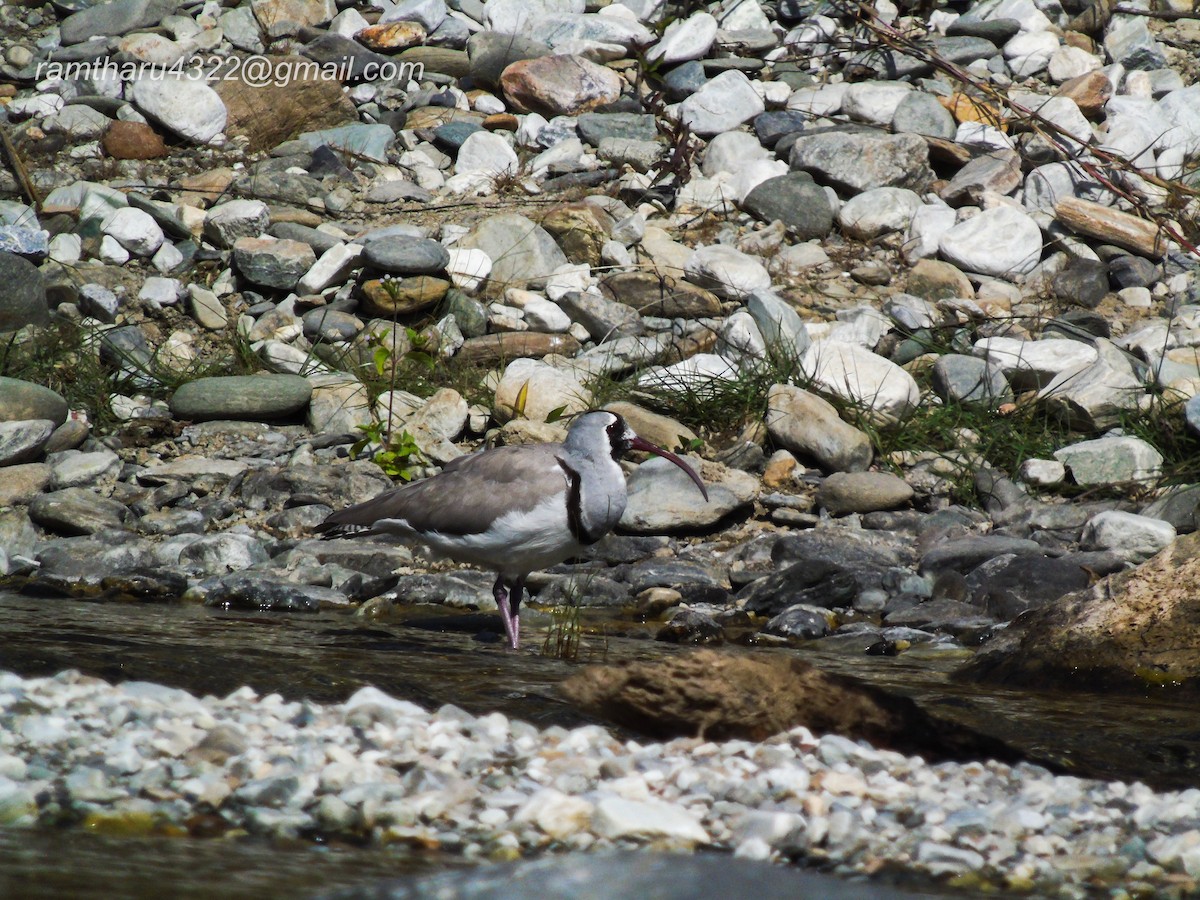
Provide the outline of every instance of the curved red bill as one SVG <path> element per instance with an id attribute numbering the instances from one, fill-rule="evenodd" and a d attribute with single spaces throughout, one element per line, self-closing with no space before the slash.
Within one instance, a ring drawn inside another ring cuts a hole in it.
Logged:
<path id="1" fill-rule="evenodd" d="M 707 502 L 709 497 L 705 486 L 698 474 L 690 465 L 677 455 L 639 437 L 635 437 L 630 443 L 631 449 L 652 453 L 670 461 L 684 471 L 698 487 Z"/>

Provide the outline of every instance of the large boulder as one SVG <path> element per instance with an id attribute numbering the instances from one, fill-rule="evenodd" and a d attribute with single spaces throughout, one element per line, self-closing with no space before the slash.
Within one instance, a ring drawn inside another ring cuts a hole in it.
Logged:
<path id="1" fill-rule="evenodd" d="M 1169 686 L 1194 694 L 1200 687 L 1200 609 L 1194 601 L 1200 589 L 1200 533 L 1183 536 L 1139 567 L 1112 575 L 1086 589 L 1068 595 L 1047 607 L 1026 614 L 982 650 L 976 659 L 958 672 L 961 679 L 1050 688 L 1139 691 Z"/>

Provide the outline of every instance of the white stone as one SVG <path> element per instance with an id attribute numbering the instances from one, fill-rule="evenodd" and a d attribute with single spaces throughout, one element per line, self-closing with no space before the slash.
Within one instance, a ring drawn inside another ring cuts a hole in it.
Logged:
<path id="1" fill-rule="evenodd" d="M 705 57 L 717 35 L 718 23 L 712 15 L 706 12 L 698 12 L 685 19 L 676 19 L 668 25 L 659 41 L 646 53 L 647 59 L 651 62 L 658 61 L 667 66 Z"/>
<path id="2" fill-rule="evenodd" d="M 1027 274 L 1034 269 L 1040 260 L 1042 252 L 1041 230 L 1033 219 L 1022 211 L 1009 206 L 999 206 L 985 211 L 958 224 L 944 234 L 939 242 L 939 252 L 942 257 L 965 271 L 1011 279 L 1015 276 Z"/>
<path id="3" fill-rule="evenodd" d="M 990 150 L 1014 149 L 1015 145 L 1012 139 L 998 128 L 987 123 L 970 121 L 963 121 L 958 126 L 954 137 L 955 142 L 978 148 Z"/>
<path id="4" fill-rule="evenodd" d="M 209 143 L 223 133 L 227 119 L 227 111 L 219 95 L 202 80 L 188 77 L 157 77 L 143 76 L 133 83 L 131 98 L 139 110 L 176 134 L 195 143 Z"/>
<path id="5" fill-rule="evenodd" d="M 709 142 L 705 149 L 701 169 L 704 175 L 711 178 L 723 173 L 734 173 L 750 161 L 774 159 L 774 154 L 762 146 L 755 135 L 742 131 L 731 131 L 716 135 Z"/>
<path id="6" fill-rule="evenodd" d="M 103 224 L 102 231 L 117 241 L 134 256 L 142 257 L 151 256 L 163 243 L 164 235 L 160 227 L 148 213 L 138 209 L 128 207 L 114 212 Z"/>
<path id="7" fill-rule="evenodd" d="M 921 259 L 936 257 L 941 238 L 956 225 L 957 219 L 956 211 L 943 203 L 932 203 L 923 206 L 915 212 L 910 220 L 902 250 L 906 261 L 911 264 Z"/>
<path id="8" fill-rule="evenodd" d="M 1084 49 L 1068 45 L 1060 46 L 1051 56 L 1048 65 L 1048 73 L 1052 81 L 1057 84 L 1101 68 L 1101 60 Z"/>
<path id="9" fill-rule="evenodd" d="M 502 34 L 537 35 L 542 22 L 551 16 L 561 14 L 584 14 L 586 5 L 584 0 L 489 0 L 484 6 L 484 24 L 488 30 Z"/>
<path id="10" fill-rule="evenodd" d="M 452 247 L 448 249 L 449 261 L 445 268 L 453 284 L 464 291 L 471 292 L 477 291 L 493 269 L 491 257 L 484 250 Z"/>
<path id="11" fill-rule="evenodd" d="M 739 365 L 748 362 L 760 361 L 766 358 L 766 344 L 762 334 L 753 316 L 744 308 L 738 310 L 726 319 L 717 333 L 717 348 L 720 355 Z"/>
<path id="12" fill-rule="evenodd" d="M 837 222 L 846 234 L 857 239 L 867 241 L 885 234 L 908 229 L 915 215 L 924 205 L 919 195 L 907 188 L 883 187 L 866 191 L 850 198 L 837 213 Z"/>
<path id="13" fill-rule="evenodd" d="M 116 239 L 109 235 L 103 235 L 97 255 L 98 259 L 107 264 L 114 265 L 122 265 L 130 260 L 131 255 Z"/>
<path id="14" fill-rule="evenodd" d="M 489 177 L 514 174 L 519 170 L 519 163 L 515 152 L 506 140 L 499 134 L 486 131 L 478 131 L 468 136 L 461 146 L 455 164 L 456 175 L 481 175 Z"/>
<path id="15" fill-rule="evenodd" d="M 690 255 L 685 265 L 685 274 L 689 281 L 713 291 L 723 297 L 734 299 L 742 298 L 755 291 L 769 288 L 771 283 L 770 275 L 761 260 L 722 243 L 699 248 Z"/>
<path id="16" fill-rule="evenodd" d="M 187 294 L 180 281 L 174 278 L 152 276 L 146 278 L 138 294 L 138 300 L 156 309 L 177 304 Z"/>
<path id="17" fill-rule="evenodd" d="M 892 362 L 857 345 L 834 340 L 813 342 L 804 357 L 801 368 L 814 385 L 847 401 L 857 404 L 884 421 L 900 421 L 915 409 L 920 399 L 919 388 L 910 374 Z"/>
<path id="18" fill-rule="evenodd" d="M 825 117 L 834 115 L 841 112 L 845 95 L 850 86 L 847 82 L 817 87 L 809 87 L 801 88 L 793 92 L 787 103 L 787 109 L 809 113 L 815 117 Z"/>
<path id="19" fill-rule="evenodd" d="M 531 330 L 552 333 L 566 333 L 570 329 L 572 322 L 571 317 L 556 304 L 537 293 L 516 288 L 510 288 L 505 291 L 505 301 L 523 312 L 525 320 Z"/>
<path id="20" fill-rule="evenodd" d="M 575 375 L 568 370 L 556 368 L 540 360 L 523 358 L 512 361 L 505 369 L 495 392 L 494 413 L 498 420 L 504 422 L 514 418 L 524 418 L 537 422 L 544 422 L 551 412 L 563 406 L 565 414 L 581 412 L 591 407 L 591 394 Z M 523 391 L 524 395 L 523 408 L 520 400 Z"/>
<path id="21" fill-rule="evenodd" d="M 65 265 L 72 265 L 78 263 L 82 257 L 82 240 L 79 235 L 72 233 L 62 233 L 57 235 L 49 242 L 48 255 L 50 259 Z"/>
<path id="22" fill-rule="evenodd" d="M 695 134 L 706 137 L 733 129 L 765 111 L 765 105 L 747 77 L 739 71 L 729 70 L 718 75 L 707 82 L 697 91 L 685 99 L 679 106 L 679 117 Z"/>
<path id="23" fill-rule="evenodd" d="M 1166 521 L 1116 510 L 1108 510 L 1100 513 L 1088 520 L 1084 527 L 1080 540 L 1081 549 L 1110 551 L 1134 563 L 1142 562 L 1169 546 L 1177 537 L 1175 527 Z"/>
<path id="24" fill-rule="evenodd" d="M 912 93 L 911 85 L 901 82 L 880 82 L 868 81 L 851 84 L 845 92 L 842 103 L 842 112 L 854 119 L 883 127 L 890 126 L 897 108 L 904 99 Z"/>
<path id="25" fill-rule="evenodd" d="M 652 367 L 638 377 L 637 382 L 639 387 L 665 391 L 679 391 L 702 396 L 707 389 L 712 390 L 715 382 L 735 381 L 739 376 L 739 369 L 727 359 L 717 354 L 702 353 L 668 366 Z"/>
<path id="26" fill-rule="evenodd" d="M 314 263 L 296 285 L 297 294 L 318 294 L 327 288 L 344 280 L 355 267 L 358 259 L 364 249 L 364 245 L 355 243 L 339 243 L 328 249 Z"/>
<path id="27" fill-rule="evenodd" d="M 1040 389 L 1064 371 L 1089 366 L 1098 359 L 1098 351 L 1093 345 L 1068 339 L 1024 340 L 1005 337 L 987 337 L 976 342 L 972 350 L 973 355 L 983 358 L 999 366 L 1006 376 L 1017 381 L 1035 384 Z"/>
<path id="28" fill-rule="evenodd" d="M 1064 464 L 1058 460 L 1028 459 L 1023 462 L 1019 469 L 1019 478 L 1027 483 L 1041 487 L 1048 487 L 1061 484 L 1065 480 L 1066 472 Z"/>
<path id="29" fill-rule="evenodd" d="M 660 838 L 708 845 L 711 839 L 698 820 L 684 809 L 658 800 L 635 801 L 608 795 L 597 802 L 592 820 L 592 827 L 597 834 L 610 840 L 626 838 Z"/>

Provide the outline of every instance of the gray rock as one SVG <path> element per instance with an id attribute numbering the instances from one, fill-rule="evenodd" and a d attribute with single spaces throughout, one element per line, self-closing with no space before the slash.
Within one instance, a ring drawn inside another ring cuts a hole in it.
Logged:
<path id="1" fill-rule="evenodd" d="M 955 136 L 957 127 L 953 117 L 949 112 L 933 95 L 918 91 L 914 91 L 907 94 L 896 107 L 891 123 L 893 132 L 914 134 L 951 140 Z"/>
<path id="2" fill-rule="evenodd" d="M 785 360 L 801 360 L 811 343 L 807 329 L 797 312 L 785 301 L 770 290 L 752 292 L 747 299 L 745 307 L 757 326 L 769 352 L 781 355 Z"/>
<path id="3" fill-rule="evenodd" d="M 122 463 L 116 453 L 106 449 L 92 452 L 83 452 L 71 450 L 50 454 L 46 459 L 51 468 L 51 477 L 48 489 L 54 491 L 67 488 L 91 486 L 95 490 L 107 491 L 111 489 L 121 471 Z"/>
<path id="4" fill-rule="evenodd" d="M 113 0 L 83 9 L 66 17 L 59 26 L 62 44 L 67 45 L 77 44 L 98 36 L 119 36 L 156 25 L 166 16 L 176 11 L 176 4 L 171 0 Z"/>
<path id="5" fill-rule="evenodd" d="M 673 102 L 680 102 L 700 90 L 708 80 L 703 64 L 698 61 L 691 61 L 673 68 L 664 76 L 663 83 L 669 99 Z"/>
<path id="6" fill-rule="evenodd" d="M 1123 511 L 1109 510 L 1098 514 L 1087 522 L 1080 539 L 1080 549 L 1110 551 L 1135 564 L 1143 562 L 1171 544 L 1177 536 L 1174 526 L 1165 521 Z"/>
<path id="7" fill-rule="evenodd" d="M 343 603 L 343 599 L 340 594 L 327 588 L 281 582 L 267 576 L 238 573 L 221 579 L 206 586 L 204 606 L 210 607 L 259 611 L 315 612 L 320 609 L 321 601 Z"/>
<path id="8" fill-rule="evenodd" d="M 29 261 L 11 252 L 0 251 L 0 282 L 5 288 L 4 301 L 0 305 L 0 332 L 18 331 L 28 325 L 46 326 L 50 320 L 45 283 L 41 271 Z"/>
<path id="9" fill-rule="evenodd" d="M 208 143 L 224 131 L 228 114 L 222 99 L 204 80 L 186 76 L 164 77 L 160 74 L 141 77 L 134 82 L 131 93 L 132 100 L 141 112 L 182 138 L 197 143 Z"/>
<path id="10" fill-rule="evenodd" d="M 309 244 L 294 241 L 271 238 L 244 237 L 238 239 L 233 246 L 233 257 L 239 272 L 254 284 L 282 290 L 293 290 L 299 281 L 317 260 Z"/>
<path id="11" fill-rule="evenodd" d="M 388 149 L 395 138 L 395 133 L 389 126 L 381 124 L 354 124 L 312 132 L 303 132 L 297 138 L 313 150 L 323 145 L 333 149 L 378 162 L 386 162 Z"/>
<path id="12" fill-rule="evenodd" d="M 178 419 L 194 421 L 227 420 L 276 421 L 297 415 L 306 408 L 312 395 L 312 384 L 300 375 L 278 375 L 226 376 L 202 378 L 183 385 L 171 397 L 171 413 Z"/>
<path id="13" fill-rule="evenodd" d="M 1107 274 L 1113 285 L 1118 289 L 1133 287 L 1150 287 L 1163 276 L 1160 266 L 1151 261 L 1141 257 L 1126 255 L 1122 255 L 1107 260 Z"/>
<path id="14" fill-rule="evenodd" d="M 46 419 L 0 421 L 0 467 L 32 462 L 40 458 L 48 441 L 56 426 L 56 422 Z"/>
<path id="15" fill-rule="evenodd" d="M 335 236 L 307 226 L 292 222 L 275 222 L 268 227 L 267 233 L 273 237 L 306 243 L 312 248 L 315 255 L 319 257 L 334 247 L 343 242 Z"/>
<path id="16" fill-rule="evenodd" d="M 307 311 L 302 317 L 305 336 L 314 341 L 338 342 L 351 340 L 363 330 L 363 322 L 352 314 L 327 307 L 322 307 Z"/>
<path id="17" fill-rule="evenodd" d="M 29 506 L 29 515 L 34 522 L 52 532 L 65 535 L 87 535 L 111 529 L 120 529 L 129 515 L 128 507 L 116 500 L 100 497 L 92 491 L 82 488 L 68 488 L 34 497 Z"/>
<path id="18" fill-rule="evenodd" d="M 616 138 L 635 141 L 654 141 L 658 136 L 654 115 L 635 113 L 584 113 L 578 117 L 576 123 L 579 135 L 582 140 L 594 147 L 598 147 L 605 138 Z"/>
<path id="19" fill-rule="evenodd" d="M 928 164 L 928 146 L 923 138 L 910 134 L 891 135 L 861 132 L 833 131 L 815 135 L 801 134 L 792 146 L 789 159 L 792 168 L 810 172 L 821 181 L 843 191 L 855 193 L 877 187 L 904 187 L 920 192 L 933 181 L 934 176 Z"/>
<path id="20" fill-rule="evenodd" d="M 547 231 L 525 217 L 517 214 L 502 214 L 488 217 L 458 242 L 458 246 L 464 249 L 481 249 L 494 261 L 489 281 L 496 284 L 543 284 L 558 267 L 567 263 L 565 254 Z"/>
<path id="21" fill-rule="evenodd" d="M 948 204 L 955 207 L 967 205 L 979 206 L 983 204 L 985 195 L 990 192 L 1005 195 L 1012 193 L 1022 182 L 1021 159 L 1017 153 L 1007 150 L 997 150 L 973 159 L 956 172 L 950 182 L 940 193 L 940 197 Z"/>
<path id="22" fill-rule="evenodd" d="M 1179 535 L 1193 532 L 1200 528 L 1200 485 L 1187 485 L 1167 490 L 1166 494 L 1160 497 L 1141 510 L 1141 514 L 1147 517 L 1162 520 L 1171 523 Z"/>
<path id="23" fill-rule="evenodd" d="M 1139 438 L 1128 436 L 1111 436 L 1072 444 L 1055 452 L 1053 456 L 1067 467 L 1076 484 L 1085 486 L 1096 485 L 1112 485 L 1133 482 L 1149 483 L 1161 476 L 1163 457 L 1153 446 Z"/>
<path id="24" fill-rule="evenodd" d="M 1001 555 L 981 564 L 967 575 L 966 582 L 973 603 L 984 610 L 987 614 L 1002 620 L 1011 620 L 1027 610 L 1046 606 L 1071 592 L 1087 588 L 1092 580 L 1089 574 L 1077 564 L 1065 559 L 1025 555 Z"/>
<path id="25" fill-rule="evenodd" d="M 768 408 L 766 420 L 769 435 L 776 445 L 800 457 L 814 460 L 825 469 L 835 471 L 863 471 L 871 464 L 873 450 L 869 436 L 843 421 L 833 406 L 817 395 L 789 385 L 773 385 L 768 394 Z"/>
<path id="26" fill-rule="evenodd" d="M 210 209 L 205 218 L 203 229 L 205 238 L 218 247 L 224 249 L 231 248 L 240 237 L 259 237 L 266 229 L 270 220 L 270 215 L 265 203 L 258 200 L 235 199 L 218 205 Z"/>
<path id="27" fill-rule="evenodd" d="M 65 399 L 53 390 L 31 382 L 0 376 L 0 422 L 20 421 L 40 419 L 51 420 L 55 427 L 66 421 L 69 409 Z"/>
<path id="28" fill-rule="evenodd" d="M 747 612 L 775 616 L 794 606 L 827 609 L 851 607 L 860 590 L 860 578 L 854 574 L 854 566 L 838 560 L 817 557 L 812 559 L 790 565 L 772 574 L 756 580 L 745 586 L 737 595 L 738 602 Z"/>
<path id="29" fill-rule="evenodd" d="M 575 323 L 582 324 L 594 341 L 601 342 L 624 336 L 637 336 L 645 331 L 641 316 L 632 307 L 589 292 L 570 291 L 559 300 L 559 305 Z"/>
<path id="30" fill-rule="evenodd" d="M 1095 309 L 1109 292 L 1108 266 L 1101 261 L 1075 257 L 1051 279 L 1051 289 L 1057 299 L 1089 309 Z"/>
<path id="31" fill-rule="evenodd" d="M 485 88 L 494 89 L 499 85 L 501 73 L 513 62 L 547 56 L 552 53 L 551 49 L 544 41 L 518 34 L 503 34 L 491 31 L 481 31 L 473 34 L 467 43 L 471 79 Z"/>
<path id="32" fill-rule="evenodd" d="M 1038 397 L 1046 409 L 1077 431 L 1100 432 L 1119 424 L 1124 414 L 1137 410 L 1147 385 L 1138 374 L 1131 359 L 1108 340 L 1096 339 L 1098 357 L 1093 363 L 1064 371 L 1054 378 L 1039 392 Z"/>
<path id="33" fill-rule="evenodd" d="M 656 640 L 670 643 L 699 645 L 704 644 L 719 644 L 724 642 L 725 636 L 723 628 L 712 616 L 695 609 L 677 609 L 655 635 Z"/>
<path id="34" fill-rule="evenodd" d="M 825 479 L 818 490 L 816 499 L 819 505 L 835 516 L 850 513 L 864 513 L 880 510 L 894 509 L 905 505 L 913 498 L 914 490 L 907 482 L 895 475 L 887 472 L 841 472 L 832 474 Z"/>
<path id="35" fill-rule="evenodd" d="M 690 460 L 705 482 L 709 495 L 707 502 L 690 478 L 670 461 L 656 457 L 640 465 L 628 480 L 628 503 L 620 521 L 620 528 L 636 534 L 667 534 L 711 528 L 727 516 L 749 507 L 758 495 L 759 481 L 754 476 L 713 463 L 699 464 L 700 460 Z"/>
<path id="36" fill-rule="evenodd" d="M 406 276 L 438 273 L 444 270 L 450 259 L 445 247 L 433 240 L 395 236 L 377 238 L 366 243 L 362 256 L 363 260 L 373 267 L 387 273 Z"/>
<path id="37" fill-rule="evenodd" d="M 797 172 L 765 180 L 750 191 L 740 204 L 744 210 L 763 222 L 782 221 L 798 241 L 827 237 L 832 227 L 833 212 L 824 189 L 815 183 L 809 174 Z"/>
<path id="38" fill-rule="evenodd" d="M 965 574 L 991 559 L 1006 555 L 1031 556 L 1044 556 L 1044 547 L 1034 541 L 997 534 L 991 534 L 953 540 L 942 543 L 925 553 L 920 560 L 919 572 L 936 574 L 950 570 Z"/>
<path id="39" fill-rule="evenodd" d="M 1011 402 L 1014 396 L 1012 389 L 1000 368 L 982 359 L 956 354 L 940 356 L 932 368 L 931 385 L 935 393 L 943 400 L 972 408 L 993 409 L 1003 403 Z"/>
<path id="40" fill-rule="evenodd" d="M 823 637 L 831 632 L 830 615 L 827 610 L 802 604 L 794 604 L 770 619 L 762 629 L 762 633 L 800 640 L 810 640 Z"/>

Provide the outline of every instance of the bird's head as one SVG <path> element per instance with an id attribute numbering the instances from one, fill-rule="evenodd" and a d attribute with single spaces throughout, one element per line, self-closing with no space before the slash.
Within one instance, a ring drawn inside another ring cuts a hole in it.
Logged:
<path id="1" fill-rule="evenodd" d="M 708 497 L 706 488 L 699 476 L 691 466 L 677 455 L 638 436 L 621 415 L 605 410 L 594 410 L 577 415 L 572 421 L 568 430 L 565 446 L 568 451 L 595 459 L 600 458 L 606 452 L 614 461 L 618 461 L 631 451 L 635 450 L 654 454 L 668 460 L 684 471 L 699 488 L 706 501 Z"/>

